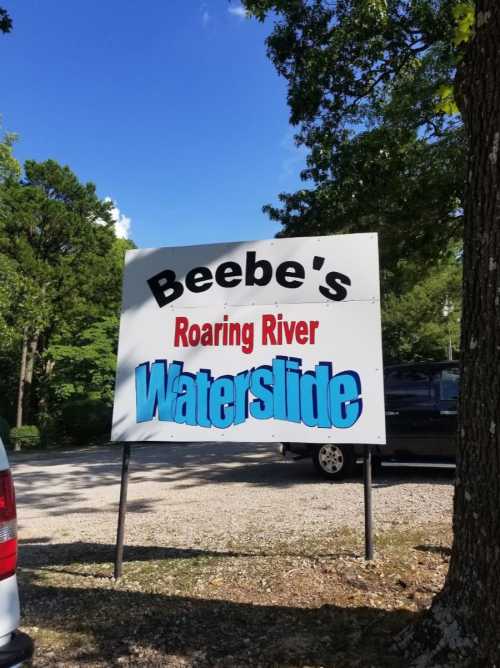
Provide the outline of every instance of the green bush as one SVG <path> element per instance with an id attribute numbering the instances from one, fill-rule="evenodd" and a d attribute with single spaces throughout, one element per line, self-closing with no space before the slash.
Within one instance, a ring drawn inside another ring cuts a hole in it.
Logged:
<path id="1" fill-rule="evenodd" d="M 40 444 L 40 433 L 37 426 L 32 425 L 24 425 L 24 426 L 12 428 L 10 431 L 10 441 L 16 450 L 22 449 L 24 447 L 38 447 Z"/>
<path id="2" fill-rule="evenodd" d="M 68 402 L 62 409 L 62 419 L 64 423 L 64 430 L 76 443 L 81 444 L 98 441 L 109 440 L 111 427 L 112 415 L 112 407 L 101 400 L 97 399 L 79 399 Z"/>
<path id="3" fill-rule="evenodd" d="M 9 445 L 10 439 L 9 440 L 10 427 L 8 423 L 4 418 L 0 416 L 0 438 L 1 438 L 4 445 Z"/>

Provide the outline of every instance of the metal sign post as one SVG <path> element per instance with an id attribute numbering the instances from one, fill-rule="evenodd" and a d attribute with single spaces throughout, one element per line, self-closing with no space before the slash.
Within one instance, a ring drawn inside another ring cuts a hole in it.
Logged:
<path id="1" fill-rule="evenodd" d="M 364 475 L 364 500 L 365 522 L 365 560 L 373 560 L 373 528 L 372 505 L 372 468 L 371 445 L 364 445 L 363 469 Z"/>
<path id="2" fill-rule="evenodd" d="M 124 538 L 124 532 L 126 511 L 128 484 L 129 463 L 130 459 L 130 443 L 123 443 L 123 450 L 120 495 L 118 521 L 115 555 L 114 578 L 119 579 L 122 574 Z"/>

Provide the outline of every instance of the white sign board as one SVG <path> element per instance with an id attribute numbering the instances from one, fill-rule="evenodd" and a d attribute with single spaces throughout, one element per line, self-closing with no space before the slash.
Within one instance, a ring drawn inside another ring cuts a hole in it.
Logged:
<path id="1" fill-rule="evenodd" d="M 354 234 L 128 251 L 126 255 L 112 435 L 113 441 L 205 441 L 316 442 L 385 444 L 385 425 L 380 310 L 378 250 L 377 234 Z"/>

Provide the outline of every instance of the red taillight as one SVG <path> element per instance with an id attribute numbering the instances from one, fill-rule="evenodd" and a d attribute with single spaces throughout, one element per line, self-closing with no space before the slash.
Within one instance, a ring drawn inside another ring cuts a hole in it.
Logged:
<path id="1" fill-rule="evenodd" d="M 17 561 L 17 533 L 16 512 L 15 495 L 13 483 L 10 471 L 2 471 L 0 474 L 0 580 L 7 578 L 15 573 Z"/>

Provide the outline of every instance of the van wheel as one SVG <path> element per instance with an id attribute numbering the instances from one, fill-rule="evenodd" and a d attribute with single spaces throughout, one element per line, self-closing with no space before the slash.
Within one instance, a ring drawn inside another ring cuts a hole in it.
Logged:
<path id="1" fill-rule="evenodd" d="M 353 446 L 344 446 L 333 444 L 323 444 L 313 449 L 313 463 L 319 473 L 324 477 L 331 480 L 341 479 L 352 474 L 355 463 L 354 450 Z"/>

